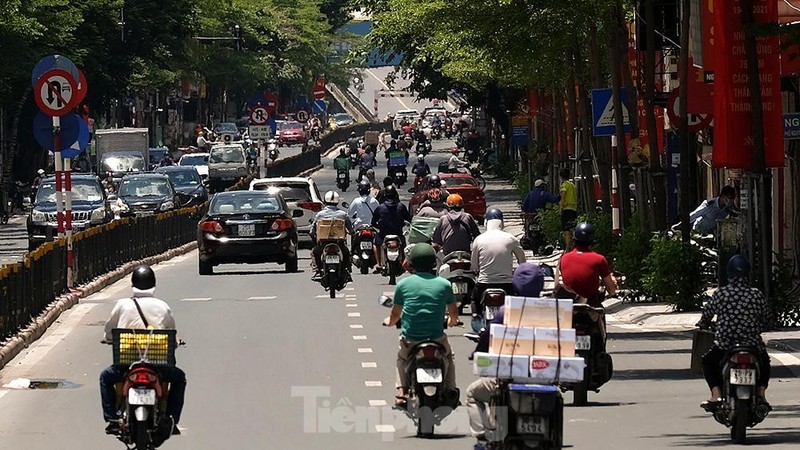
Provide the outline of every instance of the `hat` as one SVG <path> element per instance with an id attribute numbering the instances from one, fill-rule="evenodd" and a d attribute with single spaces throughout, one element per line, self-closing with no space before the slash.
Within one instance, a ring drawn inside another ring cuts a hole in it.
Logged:
<path id="1" fill-rule="evenodd" d="M 514 272 L 512 280 L 512 284 L 516 295 L 528 297 L 538 297 L 544 286 L 544 273 L 538 264 L 527 262 L 519 265 Z"/>
<path id="2" fill-rule="evenodd" d="M 435 250 L 429 243 L 419 243 L 414 245 L 409 255 L 409 261 L 413 269 L 418 272 L 431 272 L 436 266 L 437 259 Z"/>
<path id="3" fill-rule="evenodd" d="M 537 179 L 534 184 L 534 187 L 538 188 L 539 187 L 546 184 L 544 180 L 540 179 Z"/>

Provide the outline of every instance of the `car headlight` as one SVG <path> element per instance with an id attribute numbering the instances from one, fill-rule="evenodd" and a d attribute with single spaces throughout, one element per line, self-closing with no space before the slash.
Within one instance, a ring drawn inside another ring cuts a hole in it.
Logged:
<path id="1" fill-rule="evenodd" d="M 34 209 L 31 214 L 31 221 L 35 223 L 46 222 L 46 217 L 45 213 L 42 212 Z"/>
<path id="2" fill-rule="evenodd" d="M 174 202 L 172 201 L 164 201 L 159 208 L 160 211 L 164 211 L 175 208 L 174 207 Z"/>
<path id="3" fill-rule="evenodd" d="M 100 223 L 104 221 L 106 213 L 106 211 L 104 207 L 100 207 L 92 211 L 90 219 L 91 223 Z"/>

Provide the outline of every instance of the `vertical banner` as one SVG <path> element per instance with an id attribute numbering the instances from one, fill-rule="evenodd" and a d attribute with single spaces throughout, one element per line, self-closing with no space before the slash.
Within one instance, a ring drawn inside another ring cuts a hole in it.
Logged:
<path id="1" fill-rule="evenodd" d="M 715 36 L 714 2 L 718 0 L 701 0 L 702 47 L 702 51 L 703 59 L 701 64 L 706 73 L 714 73 L 714 58 L 716 53 Z"/>
<path id="2" fill-rule="evenodd" d="M 715 34 L 714 77 L 714 108 L 715 126 L 713 162 L 714 166 L 752 170 L 752 156 L 754 148 L 751 123 L 752 119 L 740 2 L 739 0 L 714 0 Z M 757 37 L 758 64 L 763 110 L 765 159 L 766 167 L 782 167 L 784 163 L 782 108 L 780 86 L 779 40 L 777 36 Z M 768 0 L 753 0 L 755 21 L 760 24 L 777 22 L 777 2 Z"/>

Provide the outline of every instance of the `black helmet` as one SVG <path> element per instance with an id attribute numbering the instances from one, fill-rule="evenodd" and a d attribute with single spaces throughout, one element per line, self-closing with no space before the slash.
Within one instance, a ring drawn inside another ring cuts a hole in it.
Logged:
<path id="1" fill-rule="evenodd" d="M 356 135 L 355 131 L 351 131 L 350 136 L 352 137 L 356 137 Z"/>
<path id="2" fill-rule="evenodd" d="M 496 208 L 491 208 L 489 209 L 488 209 L 484 218 L 485 221 L 492 220 L 503 220 L 503 215 L 502 211 Z"/>
<path id="3" fill-rule="evenodd" d="M 594 241 L 594 232 L 593 227 L 590 223 L 586 222 L 582 222 L 577 225 L 573 233 L 573 237 L 575 242 L 585 244 L 592 244 Z"/>
<path id="4" fill-rule="evenodd" d="M 156 279 L 153 270 L 147 265 L 140 265 L 134 268 L 131 279 L 132 287 L 141 290 L 148 290 L 154 288 L 156 284 Z"/>
<path id="5" fill-rule="evenodd" d="M 399 199 L 399 195 L 396 189 L 392 184 L 384 189 L 384 192 L 385 198 L 394 200 L 398 200 Z"/>
<path id="6" fill-rule="evenodd" d="M 363 195 L 367 195 L 370 192 L 371 186 L 369 182 L 365 180 L 363 180 L 359 182 L 357 190 L 358 190 L 359 194 Z"/>
<path id="7" fill-rule="evenodd" d="M 418 272 L 429 272 L 435 269 L 437 260 L 436 252 L 430 244 L 426 243 L 419 243 L 414 245 L 414 246 L 410 252 L 408 257 L 411 267 Z"/>
<path id="8" fill-rule="evenodd" d="M 427 180 L 428 188 L 431 189 L 436 188 L 440 188 L 441 186 L 441 180 L 439 176 L 437 175 L 430 175 Z"/>
<path id="9" fill-rule="evenodd" d="M 727 269 L 727 274 L 728 278 L 748 278 L 750 273 L 751 268 L 750 264 L 746 258 L 740 255 L 735 255 L 728 260 Z"/>

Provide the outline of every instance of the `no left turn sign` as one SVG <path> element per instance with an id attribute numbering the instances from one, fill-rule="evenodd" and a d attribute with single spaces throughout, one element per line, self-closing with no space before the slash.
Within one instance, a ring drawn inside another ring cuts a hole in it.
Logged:
<path id="1" fill-rule="evenodd" d="M 53 116 L 63 116 L 72 110 L 78 97 L 76 94 L 77 82 L 68 71 L 58 69 L 54 69 L 46 72 L 40 77 L 34 89 L 35 99 L 37 105 L 46 115 Z"/>

